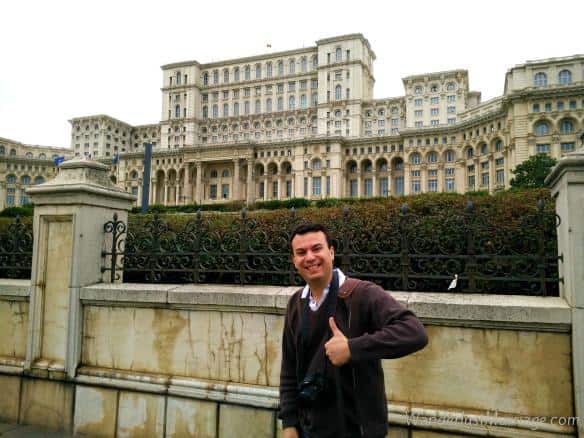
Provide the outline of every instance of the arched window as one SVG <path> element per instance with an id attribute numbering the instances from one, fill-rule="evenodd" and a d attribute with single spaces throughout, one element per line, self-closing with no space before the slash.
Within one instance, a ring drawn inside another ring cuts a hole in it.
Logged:
<path id="1" fill-rule="evenodd" d="M 266 110 L 267 112 L 271 112 L 272 110 L 272 99 L 270 98 L 269 97 L 266 101 Z"/>
<path id="2" fill-rule="evenodd" d="M 294 74 L 295 72 L 295 60 L 293 59 L 292 58 L 289 62 L 289 74 Z"/>
<path id="3" fill-rule="evenodd" d="M 373 168 L 372 167 L 372 163 L 370 161 L 366 161 L 364 164 L 364 172 L 372 172 Z"/>
<path id="4" fill-rule="evenodd" d="M 261 129 L 261 123 L 256 121 L 253 126 L 254 126 L 254 129 Z"/>
<path id="5" fill-rule="evenodd" d="M 423 93 L 423 87 L 419 86 L 416 86 L 414 90 L 414 93 L 417 95 L 419 95 Z"/>
<path id="6" fill-rule="evenodd" d="M 496 152 L 500 152 L 503 148 L 503 144 L 502 140 L 498 139 L 495 143 L 495 150 Z"/>
<path id="7" fill-rule="evenodd" d="M 224 169 L 222 172 L 222 177 L 224 177 L 225 178 L 230 176 L 230 173 L 228 169 Z"/>
<path id="8" fill-rule="evenodd" d="M 466 152 L 467 159 L 472 159 L 474 154 L 473 148 L 468 148 Z"/>
<path id="9" fill-rule="evenodd" d="M 226 68 L 223 73 L 223 81 L 224 83 L 228 83 L 229 81 L 229 72 Z"/>
<path id="10" fill-rule="evenodd" d="M 181 83 L 181 72 L 176 72 L 176 81 L 177 85 L 180 85 Z"/>
<path id="11" fill-rule="evenodd" d="M 290 110 L 294 110 L 295 108 L 295 98 L 294 96 L 290 96 L 289 98 L 288 105 L 288 109 Z"/>
<path id="12" fill-rule="evenodd" d="M 214 104 L 212 108 L 212 112 L 213 114 L 212 113 L 213 118 L 218 118 L 218 105 Z"/>
<path id="13" fill-rule="evenodd" d="M 26 158 L 31 159 L 33 158 L 33 156 L 32 152 L 27 152 L 25 155 Z"/>
<path id="14" fill-rule="evenodd" d="M 34 183 L 35 185 L 42 184 L 45 182 L 44 178 L 42 176 L 38 176 L 34 179 Z"/>
<path id="15" fill-rule="evenodd" d="M 560 133 L 563 134 L 571 134 L 573 131 L 573 124 L 571 120 L 562 120 L 560 124 Z"/>
<path id="16" fill-rule="evenodd" d="M 535 74 L 534 79 L 534 86 L 537 87 L 542 87 L 547 86 L 547 76 L 544 72 L 539 72 Z"/>
<path id="17" fill-rule="evenodd" d="M 176 105 L 175 108 L 175 117 L 178 118 L 180 117 L 180 105 Z"/>
<path id="18" fill-rule="evenodd" d="M 8 175 L 6 179 L 7 184 L 15 184 L 16 182 L 16 176 L 14 175 Z"/>
<path id="19" fill-rule="evenodd" d="M 318 159 L 314 159 L 312 163 L 312 168 L 315 170 L 320 170 L 321 168 L 321 160 L 317 158 Z"/>
<path id="20" fill-rule="evenodd" d="M 137 180 L 138 178 L 138 172 L 135 170 L 131 172 L 131 179 L 133 180 Z"/>
<path id="21" fill-rule="evenodd" d="M 234 103 L 233 108 L 233 112 L 234 116 L 239 116 L 239 103 L 235 102 L 237 103 Z"/>
<path id="22" fill-rule="evenodd" d="M 312 58 L 312 68 L 315 69 L 318 67 L 318 59 L 317 55 L 314 55 Z"/>
<path id="23" fill-rule="evenodd" d="M 572 80 L 572 76 L 570 71 L 566 69 L 559 72 L 558 79 L 559 84 L 562 85 L 566 85 L 571 84 Z"/>
<path id="24" fill-rule="evenodd" d="M 234 81 L 239 81 L 240 79 L 240 71 L 239 67 L 236 67 L 234 70 Z"/>
<path id="25" fill-rule="evenodd" d="M 548 123 L 544 121 L 539 121 L 535 126 L 535 132 L 537 136 L 541 136 L 548 135 L 550 130 Z"/>
<path id="26" fill-rule="evenodd" d="M 488 148 L 486 144 L 482 144 L 480 150 L 481 155 L 486 155 L 488 152 Z"/>
<path id="27" fill-rule="evenodd" d="M 261 102 L 259 99 L 255 101 L 255 113 L 258 114 L 261 112 Z"/>
<path id="28" fill-rule="evenodd" d="M 21 183 L 24 185 L 29 185 L 31 180 L 30 176 L 26 175 L 21 177 Z"/>
<path id="29" fill-rule="evenodd" d="M 16 151 L 15 149 L 11 149 L 9 155 L 12 156 L 16 156 Z"/>
<path id="30" fill-rule="evenodd" d="M 302 72 L 306 72 L 307 70 L 307 61 L 306 57 L 302 57 L 301 60 L 301 70 Z"/>
<path id="31" fill-rule="evenodd" d="M 43 160 L 46 159 L 46 154 L 44 153 L 40 153 L 39 155 L 39 159 Z"/>
<path id="32" fill-rule="evenodd" d="M 449 82 L 447 85 L 447 91 L 452 91 L 456 89 L 456 84 L 453 82 Z"/>
<path id="33" fill-rule="evenodd" d="M 445 154 L 445 161 L 448 162 L 453 162 L 455 159 L 455 155 L 454 151 L 450 150 L 447 150 Z"/>
<path id="34" fill-rule="evenodd" d="M 2 145 L 0 145 L 0 156 L 4 156 L 5 154 L 5 147 Z"/>
<path id="35" fill-rule="evenodd" d="M 209 77 L 208 72 L 204 72 L 203 75 L 203 85 L 208 85 L 209 81 Z"/>
<path id="36" fill-rule="evenodd" d="M 250 113 L 250 103 L 249 101 L 245 101 L 244 104 L 244 114 L 246 114 L 246 115 Z"/>
<path id="37" fill-rule="evenodd" d="M 255 68 L 255 78 L 257 79 L 261 79 L 261 65 L 259 64 L 257 64 Z"/>
<path id="38" fill-rule="evenodd" d="M 283 105 L 283 99 L 282 97 L 278 97 L 277 102 L 277 111 L 282 111 L 284 110 Z"/>
<path id="39" fill-rule="evenodd" d="M 218 175 L 217 170 L 211 170 L 210 175 L 211 178 L 217 178 Z"/>
<path id="40" fill-rule="evenodd" d="M 357 165 L 355 163 L 351 163 L 349 170 L 350 173 L 357 173 Z"/>
<path id="41" fill-rule="evenodd" d="M 430 163 L 436 163 L 438 160 L 438 154 L 435 152 L 430 152 L 427 157 L 427 161 Z"/>
<path id="42" fill-rule="evenodd" d="M 272 77 L 272 64 L 270 61 L 266 66 L 266 73 L 267 77 Z"/>
<path id="43" fill-rule="evenodd" d="M 284 65 L 283 61 L 278 61 L 277 67 L 278 73 L 280 76 L 284 74 Z"/>
<path id="44" fill-rule="evenodd" d="M 249 66 L 246 66 L 244 70 L 244 80 L 250 80 L 251 78 L 251 70 Z"/>
<path id="45" fill-rule="evenodd" d="M 416 153 L 413 153 L 410 158 L 411 164 L 416 165 L 420 164 L 421 162 L 421 158 L 420 154 Z"/>
<path id="46" fill-rule="evenodd" d="M 219 73 L 216 69 L 214 72 L 213 70 L 213 83 L 215 84 L 219 83 Z"/>
<path id="47" fill-rule="evenodd" d="M 386 172 L 388 169 L 388 165 L 386 161 L 384 161 L 381 163 L 379 168 L 381 172 Z"/>
<path id="48" fill-rule="evenodd" d="M 342 98 L 342 89 L 341 85 L 337 85 L 335 88 L 335 100 L 341 100 Z"/>
<path id="49" fill-rule="evenodd" d="M 335 58 L 336 62 L 340 62 L 342 59 L 342 51 L 340 47 L 337 47 L 335 51 Z"/>

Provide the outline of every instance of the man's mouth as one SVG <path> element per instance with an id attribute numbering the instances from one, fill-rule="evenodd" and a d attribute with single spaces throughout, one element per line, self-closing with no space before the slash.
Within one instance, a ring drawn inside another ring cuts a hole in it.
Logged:
<path id="1" fill-rule="evenodd" d="M 314 265 L 305 266 L 306 271 L 311 272 L 313 272 L 319 269 L 321 265 L 319 264 L 312 264 Z"/>

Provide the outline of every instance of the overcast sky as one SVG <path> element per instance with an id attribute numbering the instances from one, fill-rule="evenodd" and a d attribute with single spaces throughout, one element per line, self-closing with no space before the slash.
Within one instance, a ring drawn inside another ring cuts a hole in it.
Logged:
<path id="1" fill-rule="evenodd" d="M 134 125 L 159 122 L 161 110 L 161 64 L 195 59 L 201 63 L 265 53 L 267 43 L 276 51 L 312 46 L 317 39 L 349 33 L 364 33 L 378 57 L 374 65 L 375 98 L 403 95 L 401 77 L 413 74 L 459 68 L 469 69 L 471 89 L 482 92 L 483 101 L 502 94 L 506 69 L 527 60 L 584 53 L 584 0 L 565 0 L 561 2 L 497 0 L 485 1 L 320 1 L 290 0 L 286 2 L 266 1 L 112 1 L 17 0 L 0 2 L 0 136 L 30 144 L 70 147 L 70 118 L 105 113 Z"/>

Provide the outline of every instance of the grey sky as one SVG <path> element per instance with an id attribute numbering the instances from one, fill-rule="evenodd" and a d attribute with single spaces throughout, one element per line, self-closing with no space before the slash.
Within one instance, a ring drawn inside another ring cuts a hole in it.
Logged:
<path id="1" fill-rule="evenodd" d="M 154 123 L 160 119 L 161 64 L 187 60 L 206 62 L 265 53 L 268 42 L 277 51 L 313 45 L 317 39 L 360 31 L 368 38 L 377 56 L 374 66 L 376 98 L 403 95 L 401 77 L 413 74 L 459 68 L 469 69 L 471 89 L 483 92 L 483 101 L 502 94 L 506 69 L 527 60 L 584 53 L 584 1 L 569 0 L 558 3 L 539 1 L 416 1 L 402 2 L 378 1 L 291 1 L 287 2 L 249 1 L 112 1 L 34 1 L 20 0 L 0 3 L 0 136 L 31 144 L 70 146 L 69 118 L 104 113 L 132 124 Z"/>

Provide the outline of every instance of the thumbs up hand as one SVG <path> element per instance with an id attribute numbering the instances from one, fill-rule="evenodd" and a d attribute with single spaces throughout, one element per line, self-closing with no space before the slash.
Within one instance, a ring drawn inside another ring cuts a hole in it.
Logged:
<path id="1" fill-rule="evenodd" d="M 325 343 L 325 353 L 334 366 L 341 366 L 347 363 L 351 359 L 351 355 L 348 344 L 348 340 L 337 326 L 333 317 L 329 317 L 329 323 L 333 336 Z"/>

